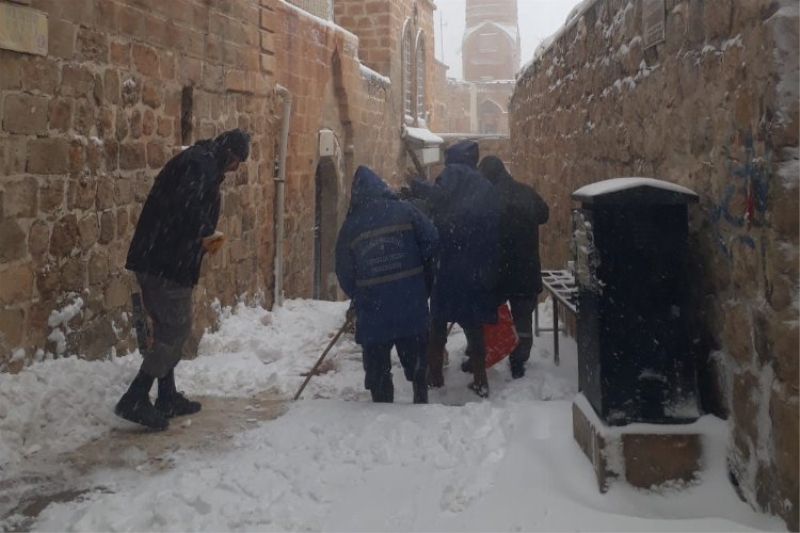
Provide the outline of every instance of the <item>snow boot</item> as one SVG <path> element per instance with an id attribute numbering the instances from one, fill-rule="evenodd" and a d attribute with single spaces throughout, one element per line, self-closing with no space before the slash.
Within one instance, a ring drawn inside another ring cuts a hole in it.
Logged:
<path id="1" fill-rule="evenodd" d="M 473 371 L 473 382 L 467 387 L 482 398 L 487 398 L 489 394 L 488 378 L 485 366 L 485 352 L 479 350 L 472 352 L 469 360 Z"/>
<path id="2" fill-rule="evenodd" d="M 518 379 L 524 377 L 525 373 L 525 363 L 526 362 L 514 359 L 509 359 L 509 363 L 510 367 L 511 375 L 513 379 Z"/>
<path id="3" fill-rule="evenodd" d="M 489 392 L 488 383 L 481 384 L 477 382 L 471 382 L 467 387 L 480 397 L 483 398 L 488 398 Z"/>
<path id="4" fill-rule="evenodd" d="M 413 404 L 428 404 L 428 388 L 427 383 L 425 380 L 413 382 Z"/>
<path id="5" fill-rule="evenodd" d="M 201 405 L 199 402 L 190 400 L 181 393 L 176 390 L 174 378 L 174 369 L 158 380 L 158 397 L 155 403 L 155 407 L 164 417 L 169 418 L 188 415 L 196 413 L 201 410 Z"/>
<path id="6" fill-rule="evenodd" d="M 148 427 L 154 430 L 161 431 L 167 429 L 169 425 L 167 418 L 152 405 L 149 396 L 149 391 L 155 378 L 140 371 L 131 384 L 128 390 L 121 398 L 116 405 L 114 411 L 116 415 L 128 421 Z"/>
<path id="7" fill-rule="evenodd" d="M 394 390 L 391 373 L 378 380 L 378 383 L 370 390 L 373 403 L 393 403 L 394 397 Z"/>

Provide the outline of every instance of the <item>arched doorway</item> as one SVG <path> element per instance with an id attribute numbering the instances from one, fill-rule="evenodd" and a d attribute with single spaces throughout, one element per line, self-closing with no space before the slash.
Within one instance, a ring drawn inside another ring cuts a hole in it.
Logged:
<path id="1" fill-rule="evenodd" d="M 490 134 L 495 133 L 499 133 L 503 114 L 503 110 L 496 102 L 487 99 L 481 102 L 478 109 L 479 119 L 479 133 L 485 133 Z"/>
<path id="2" fill-rule="evenodd" d="M 315 214 L 314 237 L 314 273 L 313 298 L 334 301 L 338 300 L 338 282 L 335 275 L 335 247 L 339 226 L 339 214 L 342 167 L 343 163 L 337 139 L 331 130 L 321 130 L 320 135 L 320 155 L 315 174 Z"/>

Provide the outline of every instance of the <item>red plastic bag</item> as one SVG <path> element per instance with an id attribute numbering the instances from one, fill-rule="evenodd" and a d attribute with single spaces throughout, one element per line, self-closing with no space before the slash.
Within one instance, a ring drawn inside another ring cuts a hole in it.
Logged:
<path id="1" fill-rule="evenodd" d="M 483 324 L 483 331 L 484 339 L 486 350 L 486 368 L 489 368 L 506 357 L 511 353 L 518 343 L 518 336 L 515 329 L 513 319 L 508 304 L 504 303 L 498 309 L 498 321 L 494 324 Z"/>

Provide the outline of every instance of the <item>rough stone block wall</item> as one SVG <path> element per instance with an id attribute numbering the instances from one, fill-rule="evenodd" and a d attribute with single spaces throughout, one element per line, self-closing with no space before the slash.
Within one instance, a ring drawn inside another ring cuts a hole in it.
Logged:
<path id="1" fill-rule="evenodd" d="M 459 81 L 452 79 L 448 79 L 444 91 L 444 99 L 441 104 L 436 109 L 437 123 L 441 125 L 441 132 L 454 133 L 468 133 L 473 132 L 472 110 L 473 106 L 472 99 L 472 90 L 474 85 L 468 82 Z M 477 121 L 475 125 L 477 129 Z"/>
<path id="2" fill-rule="evenodd" d="M 783 516 L 792 530 L 798 530 L 798 190 L 798 2 L 762 0 L 665 0 L 665 41 L 644 49 L 641 0 L 598 0 L 587 5 L 519 78 L 511 104 L 511 129 L 515 175 L 536 186 L 551 206 L 551 218 L 542 234 L 543 267 L 561 268 L 570 257 L 572 192 L 585 184 L 620 176 L 650 176 L 683 185 L 699 193 L 700 205 L 690 206 L 690 242 L 691 306 L 684 311 L 692 317 L 704 408 L 730 418 L 734 434 L 728 463 L 745 499 L 756 507 Z"/>
<path id="3" fill-rule="evenodd" d="M 49 56 L 35 56 L 0 49 L 0 369 L 13 371 L 46 354 L 76 354 L 91 359 L 126 353 L 135 347 L 130 321 L 130 276 L 124 267 L 128 246 L 144 200 L 158 171 L 182 146 L 238 126 L 252 133 L 251 159 L 224 182 L 220 228 L 229 237 L 220 255 L 207 257 L 195 296 L 195 342 L 216 317 L 215 300 L 229 306 L 243 299 L 271 305 L 274 298 L 275 166 L 283 103 L 274 90 L 276 82 L 288 87 L 294 96 L 287 172 L 285 287 L 287 297 L 309 296 L 313 278 L 314 173 L 318 159 L 317 134 L 325 126 L 337 132 L 350 171 L 364 161 L 386 175 L 396 171 L 399 151 L 399 120 L 386 119 L 394 108 L 389 80 L 363 68 L 357 60 L 359 43 L 351 34 L 323 23 L 306 12 L 277 0 L 232 0 L 213 4 L 202 0 L 33 0 L 31 7 L 48 14 Z"/>
<path id="4" fill-rule="evenodd" d="M 275 61 L 276 82 L 287 87 L 292 94 L 292 114 L 286 179 L 285 260 L 285 289 L 287 296 L 312 297 L 314 275 L 315 175 L 320 159 L 318 144 L 319 130 L 332 129 L 343 152 L 338 194 L 341 208 L 335 231 L 344 219 L 352 175 L 358 165 L 367 164 L 388 180 L 400 171 L 399 104 L 388 76 L 361 65 L 359 58 L 364 55 L 364 40 L 341 27 L 324 24 L 303 12 L 272 1 L 274 17 Z M 337 22 L 342 6 L 335 2 Z M 399 62 L 399 49 L 394 60 Z"/>
<path id="5" fill-rule="evenodd" d="M 188 0 L 160 1 L 84 0 L 80 1 L 36 0 L 30 6 L 48 14 L 49 54 L 42 57 L 0 50 L 0 195 L 2 199 L 0 241 L 0 365 L 14 369 L 45 354 L 73 353 L 92 359 L 133 348 L 129 321 L 130 279 L 124 267 L 128 245 L 143 202 L 158 170 L 184 143 L 210 137 L 228 128 L 241 127 L 253 134 L 252 158 L 236 176 L 230 176 L 223 188 L 223 209 L 220 228 L 230 239 L 220 255 L 207 261 L 195 300 L 206 304 L 214 297 L 229 305 L 239 295 L 262 296 L 269 291 L 266 272 L 255 267 L 264 260 L 271 237 L 265 217 L 270 212 L 272 129 L 271 97 L 260 65 L 258 5 L 248 0 L 234 0 L 213 8 L 205 2 Z M 202 304 L 195 318 L 198 332 L 211 323 L 212 313 Z M 182 123 L 182 95 L 185 88 L 193 90 L 190 111 Z"/>

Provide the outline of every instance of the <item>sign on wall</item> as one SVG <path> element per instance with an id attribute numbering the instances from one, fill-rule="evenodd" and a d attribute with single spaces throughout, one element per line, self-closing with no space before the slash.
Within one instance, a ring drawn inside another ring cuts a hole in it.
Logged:
<path id="1" fill-rule="evenodd" d="M 43 13 L 27 7 L 7 3 L 0 1 L 0 48 L 46 56 L 48 52 L 48 23 L 47 16 Z"/>
<path id="2" fill-rule="evenodd" d="M 642 0 L 643 38 L 645 50 L 646 49 L 665 40 L 665 0 Z"/>

